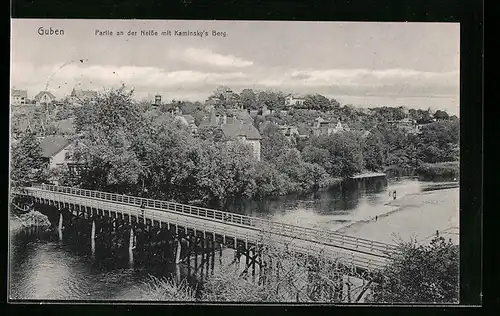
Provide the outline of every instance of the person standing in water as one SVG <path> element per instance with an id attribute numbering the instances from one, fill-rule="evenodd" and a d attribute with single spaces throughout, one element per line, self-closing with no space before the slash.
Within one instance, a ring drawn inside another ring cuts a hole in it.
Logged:
<path id="1" fill-rule="evenodd" d="M 396 197 L 396 190 L 394 190 L 393 193 L 393 198 L 395 201 Z"/>
<path id="2" fill-rule="evenodd" d="M 376 214 L 375 220 L 377 221 L 378 220 L 378 216 Z"/>

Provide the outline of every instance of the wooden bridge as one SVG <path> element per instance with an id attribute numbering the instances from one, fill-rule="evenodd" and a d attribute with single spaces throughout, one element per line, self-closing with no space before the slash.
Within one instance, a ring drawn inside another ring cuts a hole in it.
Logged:
<path id="1" fill-rule="evenodd" d="M 49 185 L 38 185 L 17 189 L 14 194 L 31 198 L 38 203 L 53 205 L 62 208 L 67 208 L 72 213 L 87 212 L 91 215 L 102 215 L 130 222 L 141 220 L 146 224 L 158 227 L 166 227 L 174 232 L 190 230 L 205 237 L 209 235 L 212 240 L 220 239 L 225 245 L 229 241 L 236 249 L 238 244 L 249 245 L 260 245 L 266 240 L 270 240 L 281 247 L 286 247 L 299 253 L 315 256 L 321 255 L 334 259 L 339 259 L 350 266 L 367 271 L 374 271 L 383 268 L 391 252 L 395 251 L 395 245 L 380 242 L 341 234 L 333 232 L 319 230 L 216 210 L 163 201 L 69 187 Z"/>

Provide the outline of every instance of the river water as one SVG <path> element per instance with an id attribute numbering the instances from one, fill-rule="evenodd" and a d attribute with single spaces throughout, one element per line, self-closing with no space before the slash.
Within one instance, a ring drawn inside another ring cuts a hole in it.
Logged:
<path id="1" fill-rule="evenodd" d="M 414 179 L 405 179 L 389 181 L 383 178 L 378 179 L 347 181 L 343 185 L 330 190 L 303 196 L 291 196 L 257 202 L 246 202 L 235 208 L 237 212 L 288 223 L 342 232 L 363 237 L 387 241 L 389 230 L 397 230 L 401 232 L 412 230 L 426 235 L 437 230 L 443 231 L 458 226 L 458 189 L 446 189 L 447 194 L 441 194 L 437 191 L 426 193 L 435 184 Z M 132 258 L 127 253 L 115 255 L 96 249 L 93 253 L 88 245 L 74 244 L 64 238 L 60 241 L 57 232 L 18 231 L 11 231 L 9 286 L 10 299 L 58 300 L 148 300 L 143 281 L 150 275 L 158 276 L 175 275 L 179 278 L 187 277 L 191 283 L 195 281 L 185 267 L 162 263 L 152 264 L 151 258 L 147 256 Z M 424 211 L 436 212 L 431 208 L 437 205 L 447 213 L 440 217 L 430 218 L 426 221 L 412 220 Z M 228 248 L 221 258 L 216 257 L 216 261 L 225 260 L 232 255 L 232 251 Z M 398 211 L 403 206 L 414 207 L 412 213 Z M 437 203 L 423 203 L 434 199 L 441 197 Z M 396 191 L 396 201 L 392 196 L 392 191 Z M 419 202 L 410 198 L 419 197 Z M 396 218 L 396 224 L 390 221 Z"/>

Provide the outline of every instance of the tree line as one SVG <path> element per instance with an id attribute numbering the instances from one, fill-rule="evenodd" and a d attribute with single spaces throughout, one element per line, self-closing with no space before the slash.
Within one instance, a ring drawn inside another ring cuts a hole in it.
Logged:
<path id="1" fill-rule="evenodd" d="M 261 133 L 261 162 L 253 160 L 249 145 L 223 138 L 193 137 L 188 129 L 176 122 L 167 111 L 149 106 L 137 106 L 132 93 L 122 88 L 97 95 L 95 104 L 86 104 L 74 110 L 76 130 L 80 135 L 73 157 L 82 167 L 76 175 L 63 168 L 48 174 L 41 164 L 41 152 L 35 135 L 27 135 L 14 146 L 12 159 L 13 173 L 12 180 L 18 183 L 43 180 L 56 174 L 64 184 L 98 190 L 109 191 L 212 206 L 222 207 L 231 201 L 315 190 L 332 185 L 342 179 L 364 171 L 384 171 L 391 168 L 398 168 L 414 170 L 429 164 L 458 161 L 459 120 L 450 118 L 426 124 L 420 135 L 407 134 L 396 126 L 385 123 L 386 119 L 397 118 L 401 109 L 388 107 L 375 110 L 379 115 L 363 116 L 348 106 L 341 107 L 337 116 L 344 116 L 344 120 L 368 128 L 370 119 L 375 122 L 368 137 L 356 129 L 328 136 L 312 136 L 304 139 L 296 136 L 287 137 L 279 130 L 278 123 L 305 124 L 318 114 L 295 110 L 286 115 L 277 113 L 265 118 L 257 117 L 256 121 Z M 414 111 L 415 116 L 428 111 Z M 366 119 L 349 118 L 357 115 Z"/>

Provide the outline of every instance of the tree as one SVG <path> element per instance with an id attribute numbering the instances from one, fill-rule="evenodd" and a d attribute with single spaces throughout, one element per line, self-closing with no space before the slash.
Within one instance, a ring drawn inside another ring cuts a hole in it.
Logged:
<path id="1" fill-rule="evenodd" d="M 459 296 L 459 247 L 450 241 L 445 241 L 444 237 L 435 237 L 429 245 L 420 245 L 415 241 L 400 243 L 398 247 L 398 251 L 394 252 L 387 267 L 382 271 L 380 283 L 374 287 L 371 301 L 382 303 L 457 303 Z"/>
<path id="2" fill-rule="evenodd" d="M 438 110 L 433 115 L 436 120 L 447 120 L 451 117 L 449 115 L 446 111 Z"/>
<path id="3" fill-rule="evenodd" d="M 286 138 L 281 132 L 276 124 L 270 123 L 265 126 L 265 127 L 261 132 L 262 139 L 261 142 L 261 156 L 263 161 L 275 162 L 278 158 L 278 156 L 286 152 L 290 147 L 290 143 Z"/>
<path id="4" fill-rule="evenodd" d="M 267 91 L 261 91 L 258 95 L 258 101 L 259 107 L 261 107 L 265 106 L 269 109 L 272 110 L 276 110 L 281 108 L 284 104 L 284 97 L 282 93 L 269 90 Z"/>
<path id="5" fill-rule="evenodd" d="M 84 166 L 81 171 L 80 176 L 81 185 L 89 189 L 106 190 L 122 193 L 137 193 L 139 175 L 145 171 L 132 148 L 133 141 L 144 132 L 145 126 L 141 112 L 132 99 L 133 92 L 125 90 L 125 87 L 99 94 L 95 99 L 95 104 L 85 104 L 77 111 L 75 120 L 76 130 L 83 135 L 75 148 L 75 159 Z"/>
<path id="6" fill-rule="evenodd" d="M 12 186 L 26 186 L 32 183 L 39 183 L 47 180 L 47 176 L 42 157 L 42 149 L 34 133 L 28 133 L 22 137 L 18 143 L 12 146 L 11 157 L 11 172 L 10 177 Z"/>
<path id="7" fill-rule="evenodd" d="M 422 128 L 417 147 L 420 159 L 424 162 L 431 163 L 453 161 L 457 159 L 457 154 L 455 148 L 459 147 L 460 133 L 460 122 L 456 120 L 448 120 L 444 121 L 438 121 L 427 125 Z"/>
<path id="8" fill-rule="evenodd" d="M 363 167 L 363 158 L 361 146 L 352 133 L 348 132 L 329 136 L 325 136 L 316 138 L 311 138 L 310 145 L 321 149 L 319 150 L 313 150 L 313 153 L 307 159 L 307 161 L 318 163 L 332 176 L 339 177 L 348 177 L 362 171 Z"/>
<path id="9" fill-rule="evenodd" d="M 258 109 L 257 98 L 256 94 L 255 93 L 252 89 L 243 89 L 240 95 L 240 102 L 241 102 L 244 109 L 249 109 L 254 110 Z"/>
<path id="10" fill-rule="evenodd" d="M 327 98 L 322 95 L 318 94 L 315 94 L 311 95 L 306 95 L 303 107 L 307 109 L 318 110 L 324 112 L 328 111 L 332 108 L 330 102 Z"/>
<path id="11" fill-rule="evenodd" d="M 382 136 L 378 133 L 372 133 L 362 142 L 362 146 L 365 168 L 372 171 L 376 171 L 381 169 L 385 165 L 384 154 L 385 149 L 383 143 Z"/>

